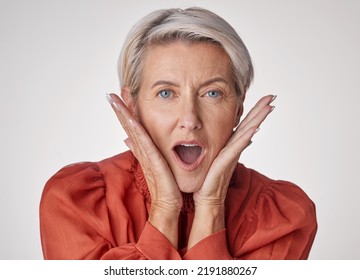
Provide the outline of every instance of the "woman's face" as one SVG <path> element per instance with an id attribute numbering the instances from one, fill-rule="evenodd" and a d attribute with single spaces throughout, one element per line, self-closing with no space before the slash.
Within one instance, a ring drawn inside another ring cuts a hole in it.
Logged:
<path id="1" fill-rule="evenodd" d="M 186 192 L 194 192 L 200 189 L 212 163 L 231 135 L 239 120 L 242 106 L 236 94 L 230 59 L 221 47 L 208 43 L 200 43 L 192 44 L 180 42 L 176 42 L 166 45 L 154 46 L 149 49 L 143 63 L 143 70 L 140 90 L 135 105 L 135 113 L 168 163 L 181 191 Z"/>

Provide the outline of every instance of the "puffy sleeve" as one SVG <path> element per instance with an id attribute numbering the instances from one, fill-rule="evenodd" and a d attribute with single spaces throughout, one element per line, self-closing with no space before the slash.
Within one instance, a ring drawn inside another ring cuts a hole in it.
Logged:
<path id="1" fill-rule="evenodd" d="M 226 236 L 226 231 L 227 230 L 223 229 L 207 237 L 200 241 L 191 248 L 184 254 L 183 259 L 186 260 L 231 260 L 234 258 L 230 254 L 227 247 Z"/>
<path id="2" fill-rule="evenodd" d="M 137 228 L 132 225 L 125 206 L 118 203 L 112 202 L 113 198 L 109 197 L 103 176 L 96 163 L 80 163 L 63 168 L 48 181 L 44 189 L 40 205 L 40 230 L 44 259 L 169 259 L 177 259 L 181 257 L 167 239 L 144 219 Z M 116 204 L 117 210 L 121 212 L 117 218 L 110 214 L 109 207 L 111 203 Z M 124 220 L 119 223 L 119 218 Z M 114 225 L 116 220 L 119 225 Z M 157 247 L 156 252 L 152 249 Z M 118 229 L 120 224 L 122 228 Z"/>
<path id="3" fill-rule="evenodd" d="M 239 259 L 275 259 L 279 260 L 294 259 L 307 259 L 316 234 L 317 228 L 315 209 L 315 205 L 301 189 L 292 183 L 284 181 L 273 181 L 269 184 L 266 184 L 258 188 L 253 198 L 248 200 L 247 207 L 247 213 L 242 221 L 236 229 L 231 233 L 233 236 L 233 257 Z"/>

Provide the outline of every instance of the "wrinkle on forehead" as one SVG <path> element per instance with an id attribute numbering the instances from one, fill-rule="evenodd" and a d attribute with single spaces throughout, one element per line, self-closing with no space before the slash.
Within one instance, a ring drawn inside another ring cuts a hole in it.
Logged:
<path id="1" fill-rule="evenodd" d="M 180 42 L 164 45 L 158 45 L 150 47 L 144 61 L 144 66 L 142 80 L 142 84 L 147 87 L 145 84 L 157 82 L 159 80 L 166 80 L 183 86 L 186 85 L 195 87 L 207 80 L 219 77 L 226 81 L 230 86 L 234 86 L 234 80 L 232 74 L 232 68 L 230 59 L 224 50 L 218 45 L 210 43 L 194 43 L 192 44 Z M 186 56 L 180 55 L 186 51 Z"/>

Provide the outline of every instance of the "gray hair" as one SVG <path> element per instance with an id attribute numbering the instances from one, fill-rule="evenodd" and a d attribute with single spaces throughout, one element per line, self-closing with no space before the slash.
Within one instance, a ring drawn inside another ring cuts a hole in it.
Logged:
<path id="1" fill-rule="evenodd" d="M 157 10 L 146 16 L 133 26 L 128 35 L 122 49 L 119 59 L 118 68 L 119 66 L 120 85 L 129 87 L 134 98 L 138 95 L 141 86 L 142 62 L 149 47 L 153 45 L 165 44 L 180 40 L 192 43 L 201 42 L 207 42 L 219 45 L 223 48 L 231 60 L 236 88 L 236 92 L 240 98 L 243 98 L 252 81 L 254 72 L 250 56 L 244 43 L 234 29 L 223 19 L 217 15 L 209 11 L 202 8 L 189 8 L 187 9 L 167 9 Z"/>

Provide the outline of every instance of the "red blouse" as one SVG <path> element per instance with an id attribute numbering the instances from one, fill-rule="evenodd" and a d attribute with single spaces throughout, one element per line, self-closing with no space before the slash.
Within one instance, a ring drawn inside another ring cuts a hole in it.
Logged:
<path id="1" fill-rule="evenodd" d="M 43 253 L 45 259 L 221 259 L 307 259 L 317 230 L 315 206 L 305 193 L 298 187 L 286 181 L 274 181 L 255 171 L 238 164 L 229 186 L 225 209 L 226 228 L 204 239 L 187 251 L 186 247 L 194 215 L 194 206 L 191 194 L 183 194 L 184 205 L 179 218 L 179 252 L 175 249 L 162 233 L 147 222 L 151 200 L 144 176 L 140 166 L 130 151 L 96 163 L 87 162 L 71 165 L 63 168 L 48 181 L 43 192 L 40 208 L 40 224 Z"/>

